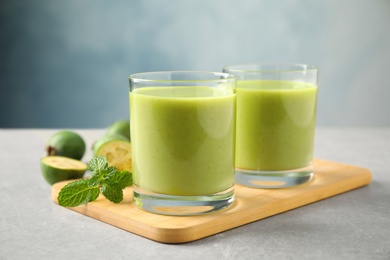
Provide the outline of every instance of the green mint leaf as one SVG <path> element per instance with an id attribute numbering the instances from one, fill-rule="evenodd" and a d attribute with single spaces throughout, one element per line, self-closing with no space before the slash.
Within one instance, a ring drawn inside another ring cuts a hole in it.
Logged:
<path id="1" fill-rule="evenodd" d="M 101 173 L 102 178 L 105 179 L 109 179 L 109 178 L 117 173 L 117 169 L 113 166 L 108 166 L 107 168 L 102 170 Z"/>
<path id="2" fill-rule="evenodd" d="M 59 205 L 67 207 L 75 207 L 96 200 L 101 191 L 106 198 L 112 202 L 117 203 L 121 202 L 123 199 L 123 189 L 131 185 L 132 185 L 132 174 L 127 171 L 118 172 L 116 168 L 108 165 L 107 159 L 103 156 L 95 156 L 90 161 L 88 165 L 88 169 L 91 173 L 92 177 L 88 179 L 85 179 L 72 182 L 64 186 L 61 190 L 58 196 L 58 201 Z"/>
<path id="3" fill-rule="evenodd" d="M 81 179 L 83 180 L 78 180 L 70 183 L 64 186 L 61 190 L 58 196 L 58 201 L 59 205 L 66 207 L 73 207 L 81 205 L 96 200 L 100 193 L 100 190 L 98 186 L 88 186 L 88 179 Z"/>
<path id="4" fill-rule="evenodd" d="M 103 156 L 96 156 L 92 158 L 88 164 L 88 170 L 92 172 L 90 173 L 93 175 L 99 175 L 108 168 L 108 164 L 107 159 Z"/>
<path id="5" fill-rule="evenodd" d="M 106 198 L 112 202 L 117 203 L 121 202 L 123 199 L 123 193 L 122 188 L 118 185 L 114 183 L 106 183 L 102 185 L 102 193 Z"/>
<path id="6" fill-rule="evenodd" d="M 112 166 L 109 166 L 106 170 L 106 172 L 107 176 L 111 176 L 117 173 L 117 171 L 116 167 Z"/>
<path id="7" fill-rule="evenodd" d="M 92 187 L 93 186 L 97 186 L 101 185 L 102 180 L 101 176 L 97 175 L 93 175 L 89 180 L 88 178 L 88 186 Z"/>
<path id="8" fill-rule="evenodd" d="M 121 189 L 123 189 L 131 185 L 132 185 L 132 174 L 129 172 L 125 170 L 122 171 L 117 173 L 111 176 L 110 177 L 107 181 L 110 183 L 114 183 L 118 185 Z"/>

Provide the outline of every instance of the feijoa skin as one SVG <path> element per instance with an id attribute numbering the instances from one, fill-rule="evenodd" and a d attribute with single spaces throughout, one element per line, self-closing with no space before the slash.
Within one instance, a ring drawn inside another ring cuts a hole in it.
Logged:
<path id="1" fill-rule="evenodd" d="M 84 156 L 86 148 L 86 144 L 82 137 L 78 134 L 72 131 L 62 130 L 64 131 L 59 131 L 55 133 L 49 138 L 48 143 L 46 150 L 47 150 L 47 155 L 54 156 L 62 156 L 74 159 L 79 160 Z"/>
<path id="2" fill-rule="evenodd" d="M 120 135 L 124 136 L 128 138 L 128 140 L 131 140 L 130 135 L 130 122 L 127 120 L 120 120 L 115 122 L 108 127 L 105 135 Z"/>
<path id="3" fill-rule="evenodd" d="M 82 178 L 87 169 L 87 164 L 81 161 L 61 156 L 46 156 L 41 159 L 40 162 L 41 171 L 44 178 L 50 185 L 61 181 Z"/>
<path id="4" fill-rule="evenodd" d="M 132 173 L 132 163 L 131 148 L 131 144 L 129 140 L 124 136 L 118 134 L 114 135 L 106 135 L 97 140 L 93 147 L 93 154 L 96 156 L 105 156 L 107 160 L 109 165 L 116 167 L 118 171 L 126 170 Z"/>

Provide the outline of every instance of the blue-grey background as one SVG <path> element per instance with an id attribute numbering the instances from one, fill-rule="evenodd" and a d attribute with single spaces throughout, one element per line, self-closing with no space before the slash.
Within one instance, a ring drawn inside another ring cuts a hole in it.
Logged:
<path id="1" fill-rule="evenodd" d="M 224 65 L 251 62 L 287 62 L 306 63 L 318 66 L 320 70 L 319 79 L 318 126 L 390 126 L 390 0 L 240 0 L 112 0 L 1 0 L 0 5 L 0 51 L 0 127 L 86 128 L 105 127 L 117 119 L 128 118 L 128 75 L 137 72 L 161 70 L 203 70 L 220 71 Z"/>

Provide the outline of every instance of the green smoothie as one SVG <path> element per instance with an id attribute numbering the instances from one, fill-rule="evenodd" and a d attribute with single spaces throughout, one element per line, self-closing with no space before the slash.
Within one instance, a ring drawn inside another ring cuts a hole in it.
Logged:
<path id="1" fill-rule="evenodd" d="M 130 109 L 133 163 L 133 182 L 142 189 L 162 194 L 177 195 L 181 196 L 213 194 L 224 190 L 232 186 L 234 182 L 234 145 L 235 123 L 235 94 L 227 94 L 224 90 L 207 87 L 147 87 L 133 90 L 130 94 Z"/>
<path id="2" fill-rule="evenodd" d="M 295 169 L 307 166 L 312 161 L 313 153 L 316 113 L 316 104 L 317 86 L 312 84 L 302 82 L 271 80 L 244 80 L 237 82 L 237 117 L 236 150 L 236 168 L 240 169 L 258 171 L 278 171 Z"/>

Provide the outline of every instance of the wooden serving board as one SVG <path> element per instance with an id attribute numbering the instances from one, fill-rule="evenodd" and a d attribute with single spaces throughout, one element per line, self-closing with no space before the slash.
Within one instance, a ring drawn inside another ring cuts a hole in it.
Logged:
<path id="1" fill-rule="evenodd" d="M 163 243 L 183 243 L 192 241 L 212 235 L 274 215 L 333 196 L 367 185 L 371 182 L 371 172 L 367 169 L 345 164 L 322 160 L 314 160 L 314 177 L 311 182 L 290 188 L 280 189 L 261 189 L 249 188 L 239 185 L 235 185 L 236 201 L 227 209 L 217 212 L 199 216 L 168 216 L 149 213 L 135 207 L 132 201 L 132 189 L 129 187 L 124 190 L 124 199 L 120 204 L 115 204 L 100 196 L 96 201 L 70 209 L 141 236 Z M 56 203 L 58 194 L 62 187 L 70 181 L 65 181 L 52 185 L 52 198 Z"/>

